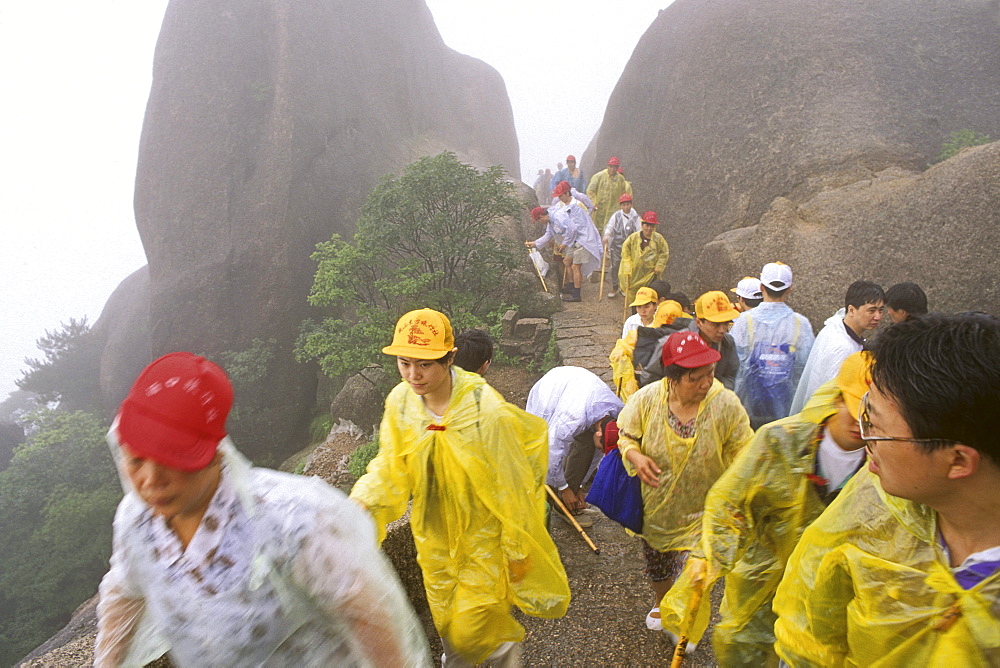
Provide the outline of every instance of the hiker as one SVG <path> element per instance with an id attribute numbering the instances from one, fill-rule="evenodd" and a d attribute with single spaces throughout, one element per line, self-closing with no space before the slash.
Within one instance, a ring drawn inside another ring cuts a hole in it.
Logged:
<path id="1" fill-rule="evenodd" d="M 108 440 L 125 492 L 115 517 L 111 568 L 101 581 L 94 666 L 144 665 L 167 653 L 177 666 L 317 665 L 430 665 L 427 642 L 391 565 L 378 548 L 372 520 L 338 491 L 319 479 L 282 473 L 255 467 L 236 450 L 224 427 L 233 399 L 233 388 L 224 371 L 208 360 L 186 352 L 173 352 L 154 361 L 138 376 L 109 430 Z"/>
<path id="2" fill-rule="evenodd" d="M 542 236 L 535 240 L 525 242 L 525 246 L 529 248 L 541 248 L 551 243 L 554 268 L 560 290 L 566 289 L 567 285 L 571 286 L 571 281 L 564 283 L 564 272 L 560 267 L 565 262 L 565 256 L 559 249 L 562 244 L 562 239 L 566 230 L 561 222 L 555 222 L 550 218 L 549 207 L 539 206 L 531 210 L 532 219 L 537 223 L 545 226 L 545 230 Z"/>
<path id="3" fill-rule="evenodd" d="M 616 298 L 620 293 L 618 272 L 621 260 L 622 245 L 630 235 L 640 230 L 640 218 L 638 212 L 633 209 L 632 202 L 632 194 L 624 193 L 619 198 L 620 209 L 611 215 L 604 227 L 603 240 L 605 252 L 610 253 L 606 268 L 610 275 L 611 287 L 607 297 Z"/>
<path id="4" fill-rule="evenodd" d="M 581 487 L 596 467 L 603 452 L 600 440 L 605 423 L 617 416 L 623 405 L 604 381 L 587 369 L 573 366 L 559 366 L 549 371 L 531 388 L 527 400 L 526 411 L 545 420 L 548 425 L 548 470 L 545 481 L 557 492 L 567 509 L 573 512 L 581 526 L 591 526 L 592 520 L 586 513 L 587 507 Z"/>
<path id="5" fill-rule="evenodd" d="M 791 413 L 799 412 L 817 388 L 835 376 L 844 358 L 851 353 L 863 350 L 865 343 L 865 334 L 877 327 L 882 318 L 885 296 L 882 288 L 873 282 L 860 280 L 850 285 L 845 296 L 845 306 L 825 321 L 824 327 L 816 337 L 800 379 L 790 409 Z"/>
<path id="6" fill-rule="evenodd" d="M 539 205 L 549 205 L 551 198 L 550 196 L 551 188 L 550 184 L 552 179 L 552 173 L 550 169 L 540 170 L 539 168 L 537 177 L 533 185 L 533 189 L 536 194 L 536 200 Z"/>
<path id="7" fill-rule="evenodd" d="M 570 284 L 564 284 L 562 299 L 568 302 L 582 302 L 581 291 L 584 279 L 600 267 L 603 249 L 600 237 L 590 218 L 587 214 L 585 205 L 574 197 L 567 182 L 561 181 L 552 194 L 560 200 L 548 209 L 554 230 L 560 228 L 565 230 L 558 248 L 559 252 L 564 254 L 564 266 L 569 269 L 572 280 Z M 535 245 L 544 245 L 545 236 L 535 241 Z"/>
<path id="8" fill-rule="evenodd" d="M 753 277 L 745 277 L 738 282 L 736 287 L 729 291 L 736 294 L 737 300 L 733 307 L 742 314 L 755 308 L 763 301 L 763 298 L 760 279 Z"/>
<path id="9" fill-rule="evenodd" d="M 739 362 L 733 339 L 728 333 L 732 323 L 739 314 L 733 307 L 727 296 L 722 291 L 709 291 L 700 296 L 695 303 L 695 319 L 675 317 L 674 324 L 687 324 L 688 330 L 699 334 L 701 340 L 711 348 L 719 351 L 720 359 L 714 367 L 714 376 L 728 389 L 734 389 Z M 665 368 L 660 358 L 654 356 L 640 375 L 640 386 L 645 386 L 664 377 Z"/>
<path id="10" fill-rule="evenodd" d="M 644 387 L 631 396 L 617 420 L 619 435 L 618 447 L 629 475 L 639 475 L 645 516 L 641 535 L 654 602 L 646 620 L 647 628 L 660 629 L 659 603 L 681 571 L 687 553 L 698 544 L 706 493 L 752 436 L 747 415 L 734 393 L 724 388 L 714 377 L 714 366 L 721 356 L 717 350 L 709 348 L 695 332 L 677 332 L 668 337 L 662 353 L 665 378 Z"/>
<path id="11" fill-rule="evenodd" d="M 928 313 L 926 293 L 914 282 L 902 282 L 892 286 L 885 292 L 886 313 L 893 324 L 901 322 L 924 315 Z"/>
<path id="12" fill-rule="evenodd" d="M 686 327 L 673 325 L 676 318 L 682 314 L 679 304 L 671 300 L 658 303 L 650 327 L 641 326 L 631 330 L 622 338 L 618 340 L 609 356 L 609 361 L 613 375 L 613 386 L 618 397 L 625 401 L 638 389 L 638 378 L 653 352 L 658 339 Z"/>
<path id="13" fill-rule="evenodd" d="M 636 312 L 624 321 L 621 337 L 625 338 L 629 332 L 641 326 L 648 327 L 652 324 L 654 314 L 659 301 L 657 293 L 652 289 L 648 287 L 644 287 L 637 290 L 635 298 L 629 306 L 636 308 Z"/>
<path id="14" fill-rule="evenodd" d="M 1000 663 L 1000 450 L 994 417 L 1000 398 L 1000 321 L 984 314 L 931 315 L 889 326 L 873 344 L 872 384 L 860 407 L 859 432 L 868 449 L 868 465 L 853 478 L 827 510 L 805 532 L 791 556 L 774 599 L 776 652 L 788 665 L 985 666 Z"/>
<path id="15" fill-rule="evenodd" d="M 789 266 L 779 262 L 764 264 L 758 284 L 763 291 L 763 303 L 749 311 L 745 311 L 735 320 L 731 333 L 739 359 L 735 390 L 750 417 L 752 427 L 756 429 L 767 423 L 788 416 L 793 396 L 800 379 L 814 341 L 812 326 L 806 317 L 792 310 L 785 302 L 792 290 L 792 271 Z"/>
<path id="16" fill-rule="evenodd" d="M 865 461 L 865 449 L 856 425 L 861 398 L 868 389 L 869 353 L 853 353 L 845 360 L 836 379 L 822 386 L 802 412 L 760 428 L 748 445 L 712 487 L 706 498 L 700 543 L 693 550 L 678 581 L 665 596 L 660 607 L 663 628 L 674 635 L 680 634 L 698 575 L 708 577 L 700 586 L 709 593 L 719 577 L 725 576 L 725 592 L 720 609 L 721 619 L 712 632 L 713 651 L 720 666 L 762 666 L 775 664 L 772 601 L 787 559 L 805 528 L 818 517 Z M 708 624 L 711 606 L 709 596 L 703 597 L 689 640 L 697 645 Z"/>
<path id="17" fill-rule="evenodd" d="M 545 423 L 508 403 L 479 376 L 454 366 L 454 340 L 449 319 L 438 311 L 423 309 L 406 313 L 396 325 L 391 344 L 382 351 L 395 357 L 402 380 L 388 395 L 379 434 L 380 450 L 351 492 L 351 497 L 373 514 L 381 541 L 387 524 L 401 517 L 411 501 L 410 522 L 430 610 L 445 649 L 443 666 L 469 666 L 488 661 L 493 665 L 519 665 L 520 644 L 526 632 L 510 613 L 511 604 L 532 616 L 555 618 L 565 614 L 570 596 L 566 575 L 545 525 L 545 492 L 542 485 L 547 456 Z M 392 618 L 396 611 L 385 606 L 379 616 Z"/>
<path id="18" fill-rule="evenodd" d="M 574 189 L 580 192 L 585 192 L 586 186 L 586 180 L 582 171 L 576 167 L 576 159 L 574 155 L 568 155 L 566 159 L 566 168 L 560 166 L 557 172 L 553 175 L 549 185 L 549 190 L 553 191 L 560 182 L 565 181 Z"/>
<path id="19" fill-rule="evenodd" d="M 611 216 L 616 213 L 621 203 L 620 198 L 626 194 L 630 194 L 630 189 L 623 175 L 619 174 L 620 160 L 616 157 L 610 157 L 606 169 L 599 172 L 592 177 L 587 187 L 586 193 L 595 206 L 592 215 L 592 219 L 599 232 L 603 232 L 606 224 Z"/>
<path id="20" fill-rule="evenodd" d="M 669 247 L 664 237 L 655 230 L 659 223 L 655 211 L 648 211 L 642 215 L 640 231 L 631 235 L 623 242 L 621 261 L 619 267 L 619 284 L 629 302 L 633 302 L 639 288 L 648 286 L 650 282 L 661 277 L 666 267 L 669 257 Z"/>
<path id="21" fill-rule="evenodd" d="M 462 332 L 455 337 L 456 352 L 453 364 L 464 369 L 483 376 L 491 364 L 494 352 L 494 344 L 488 333 L 478 329 L 470 329 Z"/>

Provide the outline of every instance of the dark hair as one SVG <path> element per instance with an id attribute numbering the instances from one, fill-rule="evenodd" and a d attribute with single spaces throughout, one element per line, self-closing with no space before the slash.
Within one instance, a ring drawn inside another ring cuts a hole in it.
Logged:
<path id="1" fill-rule="evenodd" d="M 708 365 L 690 368 L 680 366 L 676 364 L 672 364 L 664 367 L 664 377 L 672 381 L 677 382 L 683 377 L 698 371 Z"/>
<path id="2" fill-rule="evenodd" d="M 450 351 L 438 359 L 429 360 L 445 366 L 449 363 L 454 363 L 455 351 Z"/>
<path id="3" fill-rule="evenodd" d="M 974 448 L 1000 465 L 1000 438 L 995 431 L 994 415 L 1000 403 L 1000 321 L 989 315 L 953 315 L 934 314 L 894 324 L 878 336 L 872 348 L 874 359 L 871 375 L 879 390 L 893 397 L 914 437 L 957 442 Z M 917 444 L 929 450 L 948 446 L 947 442 Z"/>
<path id="4" fill-rule="evenodd" d="M 859 280 L 854 282 L 848 287 L 845 298 L 845 309 L 851 306 L 858 308 L 866 304 L 874 304 L 885 301 L 885 294 L 882 288 L 878 285 L 870 281 Z"/>
<path id="5" fill-rule="evenodd" d="M 747 306 L 749 308 L 754 308 L 758 306 L 764 300 L 761 298 L 748 298 L 740 296 L 740 297 Z"/>
<path id="6" fill-rule="evenodd" d="M 891 286 L 885 293 L 886 304 L 889 308 L 906 311 L 910 315 L 923 315 L 927 313 L 927 297 L 923 290 L 916 284 L 912 282 L 902 282 Z"/>
<path id="7" fill-rule="evenodd" d="M 664 299 L 671 291 L 670 283 L 660 278 L 649 283 L 648 287 L 649 287 L 655 291 L 660 299 Z"/>
<path id="8" fill-rule="evenodd" d="M 775 290 L 767 286 L 762 284 L 761 287 L 762 289 L 770 298 L 775 299 L 781 298 L 787 291 L 791 286 L 779 290 Z"/>
<path id="9" fill-rule="evenodd" d="M 692 305 L 689 298 L 683 292 L 672 292 L 667 294 L 667 299 L 675 301 L 679 304 L 684 312 L 689 313 L 692 311 Z"/>
<path id="10" fill-rule="evenodd" d="M 465 370 L 475 372 L 484 364 L 492 359 L 494 352 L 494 345 L 492 339 L 484 330 L 471 329 L 462 332 L 455 337 L 455 345 L 458 349 L 454 360 L 455 364 Z"/>

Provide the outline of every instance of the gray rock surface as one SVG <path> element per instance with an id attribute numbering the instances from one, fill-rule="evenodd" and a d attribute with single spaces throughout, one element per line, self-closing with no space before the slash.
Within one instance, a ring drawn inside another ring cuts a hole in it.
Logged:
<path id="1" fill-rule="evenodd" d="M 94 333 L 101 341 L 100 375 L 101 403 L 104 408 L 106 417 L 111 418 L 143 368 L 153 359 L 149 334 L 149 266 L 144 266 L 124 279 L 110 296 L 93 328 Z"/>
<path id="2" fill-rule="evenodd" d="M 348 420 L 369 434 L 379 425 L 382 416 L 385 398 L 398 381 L 398 377 L 383 369 L 376 367 L 368 367 L 348 379 L 331 404 L 330 413 L 335 422 L 341 419 Z"/>
<path id="3" fill-rule="evenodd" d="M 141 139 L 135 194 L 136 221 L 149 260 L 151 349 L 154 356 L 181 348 L 209 353 L 247 349 L 254 338 L 277 341 L 277 351 L 265 401 L 279 418 L 258 443 L 240 443 L 247 453 L 288 454 L 307 424 L 316 382 L 314 368 L 294 362 L 292 352 L 299 325 L 307 314 L 306 298 L 316 266 L 308 259 L 316 244 L 334 233 L 351 234 L 358 209 L 381 175 L 398 170 L 416 158 L 449 149 L 476 166 L 503 164 L 518 179 L 518 150 L 509 101 L 500 74 L 482 62 L 459 54 L 445 46 L 423 1 L 254 0 L 211 3 L 174 0 L 169 3 L 155 54 L 152 86 Z"/>
<path id="4" fill-rule="evenodd" d="M 698 273 L 703 288 L 712 285 L 714 273 L 740 274 L 740 267 L 758 267 L 779 257 L 794 268 L 792 306 L 809 317 L 817 327 L 841 305 L 847 285 L 860 278 L 872 280 L 885 287 L 909 279 L 924 287 L 931 310 L 951 311 L 980 310 L 1000 315 L 1000 273 L 996 268 L 996 253 L 1000 245 L 1000 141 L 966 150 L 924 172 L 907 172 L 897 168 L 871 174 L 865 179 L 835 189 L 825 190 L 799 204 L 778 197 L 758 225 L 738 231 L 742 237 L 734 244 L 730 233 L 706 246 L 697 264 L 708 269 Z"/>
<path id="5" fill-rule="evenodd" d="M 859 0 L 677 0 L 661 12 L 639 42 L 610 100 L 586 173 L 591 173 L 611 154 L 622 158 L 640 210 L 656 209 L 672 253 L 666 276 L 677 288 L 686 289 L 702 247 L 722 232 L 756 224 L 778 196 L 802 203 L 826 189 L 844 187 L 889 168 L 922 169 L 936 156 L 949 133 L 966 128 L 1000 138 L 1000 10 L 996 1 L 888 0 L 876 3 Z M 724 275 L 710 268 L 699 273 L 716 287 L 727 285 L 754 269 L 752 265 Z M 882 255 L 867 252 L 866 261 L 873 266 Z M 920 214 L 910 223 L 915 229 L 925 225 Z M 875 237 L 879 232 L 864 227 L 865 237 Z"/>

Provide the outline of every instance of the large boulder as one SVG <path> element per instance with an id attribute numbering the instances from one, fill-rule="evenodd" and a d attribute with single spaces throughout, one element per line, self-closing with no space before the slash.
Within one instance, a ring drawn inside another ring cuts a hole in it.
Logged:
<path id="1" fill-rule="evenodd" d="M 1000 315 L 1000 273 L 996 269 L 996 249 L 1000 247 L 1000 142 L 968 149 L 924 172 L 908 172 L 894 167 L 840 188 L 825 190 L 799 204 L 778 197 L 758 225 L 736 231 L 707 245 L 698 263 L 737 276 L 740 268 L 757 267 L 781 257 L 794 269 L 793 306 L 818 324 L 841 306 L 847 285 L 860 278 L 876 281 L 885 287 L 904 280 L 914 280 L 926 290 L 931 310 L 951 311 L 980 310 Z M 707 288 L 712 284 L 705 281 L 698 287 Z"/>
<path id="2" fill-rule="evenodd" d="M 1000 10 L 996 1 L 887 0 L 875 3 L 862 0 L 677 0 L 661 12 L 639 42 L 610 99 L 587 172 L 592 174 L 609 155 L 621 156 L 641 210 L 657 209 L 672 252 L 667 276 L 678 286 L 690 288 L 689 276 L 697 270 L 699 282 L 721 287 L 760 267 L 747 265 L 727 274 L 697 261 L 703 246 L 721 233 L 756 224 L 779 196 L 799 204 L 825 189 L 843 187 L 893 167 L 914 171 L 925 168 L 949 133 L 966 128 L 1000 137 Z M 882 257 L 874 244 L 861 252 L 870 267 Z M 828 263 L 837 264 L 843 257 L 831 248 Z M 925 218 L 917 213 L 910 226 L 921 229 Z"/>
<path id="3" fill-rule="evenodd" d="M 151 349 L 153 356 L 180 349 L 210 353 L 250 350 L 255 341 L 273 342 L 274 352 L 262 401 L 273 413 L 270 429 L 240 446 L 250 453 L 289 454 L 303 434 L 313 405 L 316 368 L 296 363 L 292 353 L 315 268 L 309 257 L 315 245 L 335 233 L 350 234 L 363 199 L 384 173 L 397 172 L 414 159 L 449 149 L 474 166 L 502 165 L 518 179 L 518 148 L 511 109 L 501 77 L 490 66 L 445 47 L 423 0 L 306 0 L 170 1 L 154 58 L 153 82 L 141 138 L 135 197 L 136 222 L 149 260 Z"/>

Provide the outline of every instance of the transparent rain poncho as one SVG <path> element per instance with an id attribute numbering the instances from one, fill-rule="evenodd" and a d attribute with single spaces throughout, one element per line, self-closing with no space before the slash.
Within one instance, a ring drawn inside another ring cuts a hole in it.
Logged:
<path id="1" fill-rule="evenodd" d="M 620 208 L 619 199 L 622 195 L 631 190 L 624 176 L 617 173 L 613 176 L 609 175 L 607 169 L 603 169 L 592 177 L 587 187 L 587 194 L 593 203 L 595 208 L 592 214 L 593 221 L 598 230 L 603 232 L 606 223 L 613 213 Z"/>
<path id="2" fill-rule="evenodd" d="M 721 666 L 762 666 L 774 657 L 774 618 L 770 605 L 787 561 L 804 530 L 826 508 L 812 480 L 821 428 L 825 421 L 837 411 L 836 400 L 840 393 L 834 380 L 821 387 L 801 413 L 764 426 L 710 490 L 706 498 L 700 543 L 692 552 L 681 575 L 659 604 L 663 628 L 678 635 L 700 572 L 706 572 L 704 591 L 710 591 L 718 578 L 726 575 L 720 622 L 714 628 L 712 638 L 715 655 Z M 704 596 L 689 637 L 692 642 L 699 642 L 708 626 L 711 606 L 709 596 Z"/>
<path id="3" fill-rule="evenodd" d="M 791 557 L 774 600 L 776 651 L 790 666 L 939 666 L 960 665 L 964 668 L 1000 665 L 1000 573 L 994 573 L 967 591 L 956 580 L 939 543 L 936 512 L 927 506 L 889 495 L 881 488 L 878 477 L 864 468 L 854 477 L 824 513 L 807 529 Z"/>
<path id="4" fill-rule="evenodd" d="M 298 666 L 321 665 L 375 666 L 398 662 L 410 666 L 431 665 L 425 637 L 388 560 L 380 553 L 370 517 L 338 491 L 318 479 L 255 468 L 236 451 L 228 437 L 221 442 L 222 479 L 198 530 L 185 551 L 160 517 L 156 517 L 133 490 L 123 470 L 114 424 L 108 436 L 126 493 L 116 513 L 111 569 L 101 582 L 95 666 L 142 666 L 167 652 L 176 666 Z"/>
<path id="5" fill-rule="evenodd" d="M 631 475 L 636 475 L 635 468 L 626 456 L 629 450 L 637 449 L 654 460 L 662 472 L 659 478 L 659 487 L 641 485 L 644 510 L 643 537 L 652 548 L 660 552 L 690 550 L 698 544 L 706 495 L 711 487 L 753 435 L 746 413 L 734 393 L 715 380 L 699 408 L 695 423 L 695 436 L 688 438 L 679 437 L 668 424 L 669 383 L 664 379 L 643 387 L 631 397 L 619 416 L 619 447 L 626 470 Z"/>
<path id="6" fill-rule="evenodd" d="M 559 366 L 550 370 L 532 387 L 527 398 L 526 409 L 529 414 L 542 418 L 547 424 L 549 447 L 549 459 L 547 483 L 558 489 L 566 485 L 563 459 L 575 437 L 607 416 L 617 417 L 624 404 L 603 380 L 587 369 L 575 366 Z"/>
<path id="7" fill-rule="evenodd" d="M 639 288 L 646 286 L 652 281 L 660 277 L 665 269 L 669 259 L 669 246 L 664 237 L 658 232 L 654 232 L 648 246 L 643 250 L 641 246 L 641 232 L 635 233 L 626 239 L 622 246 L 621 259 L 619 266 L 619 283 L 623 290 L 627 289 L 626 298 L 628 303 L 632 303 Z"/>
<path id="8" fill-rule="evenodd" d="M 520 642 L 526 633 L 509 611 L 512 604 L 533 617 L 556 618 L 565 614 L 570 598 L 568 581 L 555 546 L 545 527 L 546 497 L 547 432 L 545 422 L 509 404 L 479 376 L 454 367 L 453 386 L 449 408 L 441 419 L 434 418 L 406 383 L 401 383 L 388 395 L 380 431 L 380 451 L 350 494 L 368 507 L 384 537 L 384 526 L 402 515 L 412 497 L 410 520 L 430 610 L 439 633 L 457 653 L 470 662 L 480 663 L 503 642 Z"/>

